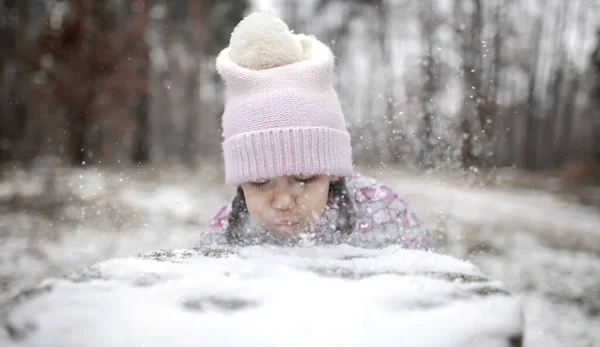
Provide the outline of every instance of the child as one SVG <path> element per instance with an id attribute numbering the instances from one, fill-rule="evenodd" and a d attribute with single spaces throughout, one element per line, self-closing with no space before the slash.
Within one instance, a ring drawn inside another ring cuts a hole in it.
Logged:
<path id="1" fill-rule="evenodd" d="M 227 184 L 237 187 L 237 194 L 231 203 L 222 208 L 210 222 L 209 230 L 202 236 L 202 244 L 226 244 L 245 245 L 260 244 L 299 245 L 336 244 L 343 243 L 366 248 L 383 247 L 394 244 L 408 248 L 427 249 L 431 247 L 430 236 L 408 204 L 389 187 L 369 177 L 353 173 L 350 139 L 337 95 L 333 88 L 333 76 L 334 58 L 330 49 L 314 37 L 291 33 L 283 20 L 265 13 L 253 13 L 240 22 L 231 35 L 230 46 L 221 51 L 216 61 L 218 71 L 224 80 L 227 92 L 223 120 L 223 149 Z"/>

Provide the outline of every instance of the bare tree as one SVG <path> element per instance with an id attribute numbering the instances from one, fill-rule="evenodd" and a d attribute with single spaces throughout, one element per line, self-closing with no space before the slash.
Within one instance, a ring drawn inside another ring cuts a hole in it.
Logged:
<path id="1" fill-rule="evenodd" d="M 567 3 L 563 2 L 556 10 L 551 35 L 555 38 L 552 42 L 552 55 L 549 59 L 549 63 L 553 72 L 553 76 L 548 82 L 549 86 L 548 95 L 545 99 L 546 108 L 540 129 L 538 148 L 536 150 L 538 153 L 538 166 L 547 167 L 552 165 L 553 157 L 557 150 L 556 142 L 557 138 L 556 130 L 556 126 L 564 110 L 565 98 L 565 92 L 564 88 L 570 78 L 567 64 L 566 53 L 563 48 L 567 13 L 569 7 Z M 564 132 L 567 129 L 559 129 Z M 562 155 L 562 150 L 558 155 Z"/>
<path id="2" fill-rule="evenodd" d="M 181 149 L 183 162 L 193 167 L 196 165 L 196 159 L 200 149 L 198 134 L 200 121 L 199 120 L 202 115 L 202 111 L 200 108 L 200 66 L 199 62 L 203 55 L 205 48 L 205 44 L 204 40 L 206 36 L 204 25 L 206 14 L 205 3 L 198 1 L 189 1 L 187 5 L 187 12 L 185 28 L 183 34 L 184 42 L 189 51 L 191 59 L 184 77 L 184 92 L 183 101 L 185 105 L 185 114 L 182 150 Z"/>
<path id="3" fill-rule="evenodd" d="M 384 120 L 384 132 L 387 138 L 385 156 L 383 156 L 382 161 L 390 163 L 395 161 L 399 154 L 394 151 L 397 149 L 396 143 L 398 140 L 394 130 L 396 125 L 396 110 L 394 96 L 394 67 L 392 57 L 389 34 L 389 17 L 391 14 L 391 7 L 389 1 L 383 0 L 375 0 L 374 3 L 378 20 L 377 38 L 378 46 L 380 51 L 382 67 L 386 73 L 381 77 L 384 78 L 383 96 L 385 105 L 383 118 Z"/>
<path id="4" fill-rule="evenodd" d="M 0 8 L 0 21 L 4 23 L 0 28 L 0 72 L 0 162 L 25 159 L 19 154 L 17 143 L 25 130 L 26 108 L 22 94 L 23 86 L 23 67 L 18 57 L 18 45 L 23 41 L 23 26 L 27 16 L 26 9 L 26 1 L 6 0 Z"/>
<path id="5" fill-rule="evenodd" d="M 594 142 L 593 145 L 593 155 L 596 162 L 600 164 L 600 28 L 597 32 L 597 41 L 595 49 L 591 55 L 591 64 L 594 70 L 594 86 L 591 94 L 593 109 L 592 107 L 593 133 Z"/>
<path id="6" fill-rule="evenodd" d="M 538 64 L 540 60 L 540 38 L 543 33 L 543 26 L 542 17 L 537 17 L 534 22 L 533 30 L 531 34 L 531 40 L 534 44 L 532 50 L 529 71 L 527 110 L 527 114 L 525 130 L 523 134 L 525 154 L 524 155 L 524 167 L 528 169 L 532 169 L 536 167 L 536 150 L 537 136 L 538 114 L 540 110 L 539 105 L 539 101 L 536 95 Z"/>
<path id="7" fill-rule="evenodd" d="M 557 131 L 555 145 L 552 155 L 553 161 L 551 166 L 555 167 L 563 165 L 567 160 L 569 156 L 574 122 L 581 117 L 581 113 L 576 104 L 578 95 L 581 91 L 582 81 L 582 76 L 576 69 L 571 61 L 564 63 L 568 72 L 568 79 L 565 84 L 564 98 L 563 103 L 562 112 L 557 120 L 555 128 Z M 576 22 L 575 27 L 578 32 L 584 31 L 587 24 L 589 5 L 585 6 L 580 1 L 575 5 L 574 14 Z M 582 39 L 580 49 L 583 50 L 584 43 Z M 568 40 L 564 37 L 564 33 L 561 41 L 565 42 Z M 562 58 L 567 60 L 567 56 Z"/>
<path id="8" fill-rule="evenodd" d="M 485 112 L 485 118 L 494 120 L 491 125 L 492 133 L 487 136 L 493 138 L 493 143 L 491 146 L 494 153 L 493 165 L 505 165 L 508 163 L 513 163 L 518 160 L 514 153 L 516 148 L 515 133 L 518 126 L 515 115 L 515 111 L 506 112 L 499 104 L 501 88 L 500 81 L 502 77 L 500 72 L 508 65 L 503 58 L 502 54 L 507 37 L 510 30 L 510 23 L 507 18 L 507 4 L 500 4 L 496 2 L 491 8 L 490 24 L 494 29 L 491 40 L 493 58 L 487 60 L 487 70 L 482 72 L 484 82 L 482 87 L 485 100 L 479 112 Z M 516 99 L 512 96 L 512 100 Z M 488 122 L 485 123 L 490 126 Z"/>
<path id="9" fill-rule="evenodd" d="M 419 4 L 419 17 L 421 25 L 421 32 L 423 36 L 423 42 L 425 45 L 425 53 L 422 64 L 424 76 L 424 81 L 421 94 L 422 112 L 422 127 L 419 135 L 422 146 L 419 155 L 420 165 L 426 169 L 433 169 L 436 163 L 434 157 L 435 145 L 433 135 L 433 123 L 436 117 L 435 108 L 435 100 L 439 87 L 436 79 L 439 73 L 438 62 L 435 58 L 433 38 L 434 33 L 438 26 L 438 22 L 431 10 L 433 3 L 430 1 L 421 1 Z"/>
<path id="10" fill-rule="evenodd" d="M 456 0 L 455 5 L 455 13 L 458 19 L 455 29 L 460 37 L 460 50 L 462 58 L 462 75 L 464 79 L 463 108 L 460 129 L 463 135 L 462 150 L 462 161 L 463 167 L 489 165 L 491 161 L 488 157 L 490 153 L 489 147 L 491 140 L 491 121 L 488 117 L 487 113 L 482 111 L 482 105 L 487 99 L 483 93 L 481 80 L 483 60 L 481 34 L 483 26 L 483 12 L 481 0 Z M 470 13 L 465 13 L 462 9 L 466 6 L 472 7 Z"/>

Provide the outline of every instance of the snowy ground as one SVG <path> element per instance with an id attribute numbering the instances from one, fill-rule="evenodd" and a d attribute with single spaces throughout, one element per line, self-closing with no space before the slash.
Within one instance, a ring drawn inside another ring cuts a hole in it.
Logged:
<path id="1" fill-rule="evenodd" d="M 473 261 L 489 276 L 503 281 L 512 290 L 523 294 L 526 299 L 526 346 L 600 346 L 600 266 L 600 211 L 599 207 L 580 204 L 577 197 L 564 194 L 558 181 L 536 182 L 536 189 L 517 188 L 506 178 L 493 185 L 451 177 L 416 175 L 401 171 L 387 170 L 383 172 L 366 172 L 382 178 L 400 191 L 418 210 L 431 228 L 439 232 L 443 250 L 455 256 Z M 111 257 L 132 255 L 157 249 L 193 247 L 199 232 L 208 219 L 230 196 L 232 190 L 221 186 L 222 175 L 216 171 L 189 172 L 181 169 L 113 172 L 90 170 L 58 171 L 58 190 L 53 194 L 42 194 L 45 174 L 30 175 L 10 173 L 0 181 L 0 303 L 4 307 L 10 298 L 24 288 L 36 284 L 47 276 L 62 275 Z M 582 192 L 592 197 L 600 195 L 598 188 L 588 187 Z M 0 331 L 0 346 L 4 337 Z"/>
<path id="2" fill-rule="evenodd" d="M 143 254 L 138 257 L 116 258 L 102 262 L 64 278 L 44 281 L 38 290 L 26 292 L 12 308 L 7 323 L 15 347 L 61 346 L 66 347 L 141 346 L 196 346 L 200 340 L 203 345 L 234 346 L 397 346 L 400 340 L 404 345 L 435 347 L 515 347 L 522 341 L 523 325 L 521 297 L 508 295 L 505 286 L 497 280 L 489 280 L 473 265 L 451 257 L 422 251 L 400 250 L 396 247 L 379 250 L 368 250 L 342 245 L 333 247 L 287 248 L 257 246 L 238 249 L 226 247 L 157 251 Z M 436 334 L 430 334 L 433 325 Z"/>

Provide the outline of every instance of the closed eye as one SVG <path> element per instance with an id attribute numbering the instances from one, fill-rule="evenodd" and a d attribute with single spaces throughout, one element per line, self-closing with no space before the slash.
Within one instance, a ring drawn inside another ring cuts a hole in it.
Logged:
<path id="1" fill-rule="evenodd" d="M 249 182 L 250 185 L 254 187 L 259 188 L 264 186 L 270 181 L 268 180 L 264 180 L 262 181 L 253 181 Z"/>
<path id="2" fill-rule="evenodd" d="M 295 179 L 296 181 L 304 184 L 308 184 L 314 181 L 317 177 L 318 176 L 312 176 L 310 177 L 295 177 Z"/>

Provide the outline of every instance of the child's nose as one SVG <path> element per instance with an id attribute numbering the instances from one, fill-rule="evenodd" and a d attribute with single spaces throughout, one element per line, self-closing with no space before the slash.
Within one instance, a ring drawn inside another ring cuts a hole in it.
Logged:
<path id="1" fill-rule="evenodd" d="M 273 200 L 272 204 L 275 209 L 283 210 L 287 210 L 292 209 L 295 205 L 295 198 L 289 189 L 276 189 L 273 195 Z"/>

